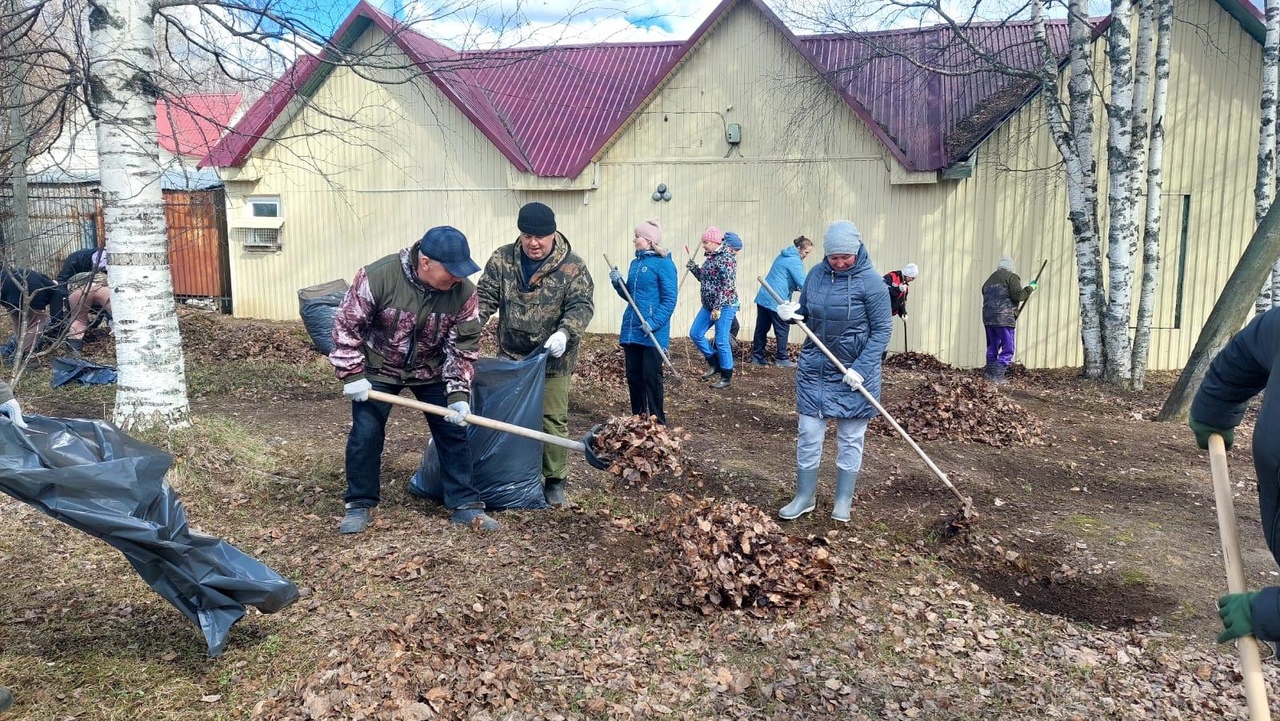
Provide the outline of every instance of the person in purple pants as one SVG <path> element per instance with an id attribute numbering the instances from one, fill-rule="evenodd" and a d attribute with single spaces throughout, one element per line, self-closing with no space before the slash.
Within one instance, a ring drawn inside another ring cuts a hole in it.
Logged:
<path id="1" fill-rule="evenodd" d="M 1004 383 L 1015 353 L 1015 328 L 1020 304 L 1025 301 L 1036 287 L 1035 280 L 1024 287 L 1020 278 L 1014 271 L 1014 263 L 1011 257 L 1004 255 L 1000 260 L 996 271 L 982 285 L 983 308 L 982 312 L 986 338 L 986 363 L 984 374 L 986 378 L 996 383 Z"/>

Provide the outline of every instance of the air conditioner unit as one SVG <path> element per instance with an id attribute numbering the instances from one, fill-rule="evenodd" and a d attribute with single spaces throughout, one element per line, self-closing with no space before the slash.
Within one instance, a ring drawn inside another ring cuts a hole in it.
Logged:
<path id="1" fill-rule="evenodd" d="M 283 219 L 277 218 L 236 218 L 234 227 L 229 228 L 232 235 L 232 239 L 246 250 L 253 251 L 274 251 L 282 249 L 283 225 Z"/>
<path id="2" fill-rule="evenodd" d="M 239 227 L 233 229 L 235 240 L 247 250 L 281 250 L 281 228 L 247 228 Z"/>

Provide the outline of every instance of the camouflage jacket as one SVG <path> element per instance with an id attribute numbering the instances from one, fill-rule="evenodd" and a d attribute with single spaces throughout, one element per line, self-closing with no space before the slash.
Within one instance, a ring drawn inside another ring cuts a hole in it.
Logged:
<path id="1" fill-rule="evenodd" d="M 520 259 L 523 253 L 519 241 L 496 250 L 487 263 L 478 284 L 480 325 L 484 325 L 494 313 L 498 313 L 497 337 L 500 355 L 518 360 L 541 348 L 547 339 L 558 330 L 564 330 L 569 339 L 562 358 L 547 358 L 547 376 L 573 375 L 581 338 L 594 314 L 593 281 L 585 263 L 572 249 L 566 237 L 558 233 L 555 246 L 526 285 L 523 278 Z"/>
<path id="2" fill-rule="evenodd" d="M 417 249 L 412 247 L 383 258 L 359 270 L 335 313 L 332 335 L 334 348 L 328 357 L 339 379 L 348 382 L 362 378 L 404 385 L 445 382 L 448 403 L 469 399 L 474 370 L 473 363 L 478 356 L 481 326 L 477 319 L 478 300 L 474 283 L 465 279 L 447 291 L 437 291 L 422 284 L 412 270 L 418 261 Z"/>

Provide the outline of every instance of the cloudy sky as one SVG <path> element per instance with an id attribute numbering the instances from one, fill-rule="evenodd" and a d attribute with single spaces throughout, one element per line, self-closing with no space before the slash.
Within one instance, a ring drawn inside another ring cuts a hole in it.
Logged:
<path id="1" fill-rule="evenodd" d="M 649 42 L 687 39 L 719 3 L 713 0 L 369 0 L 390 14 L 410 22 L 416 30 L 454 47 L 487 49 L 495 47 L 613 42 Z M 865 30 L 935 24 L 939 19 L 898 8 L 911 2 L 878 0 L 764 0 L 799 33 L 850 28 Z M 999 20 L 1015 15 L 1026 17 L 1026 4 L 1021 0 L 942 0 L 955 19 Z M 336 27 L 352 8 L 346 3 L 319 3 L 315 0 L 284 0 L 308 5 L 326 17 L 317 17 L 317 28 Z M 1095 15 L 1109 12 L 1105 0 L 1093 0 Z M 806 25 L 796 13 L 824 19 Z M 1050 9 L 1049 16 L 1062 15 Z"/>

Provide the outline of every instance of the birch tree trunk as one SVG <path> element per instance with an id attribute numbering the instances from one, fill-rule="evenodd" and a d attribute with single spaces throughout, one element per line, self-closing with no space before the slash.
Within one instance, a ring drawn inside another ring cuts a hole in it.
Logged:
<path id="1" fill-rule="evenodd" d="M 114 415 L 115 423 L 125 429 L 156 426 L 179 427 L 189 424 L 189 409 L 181 343 L 168 258 L 168 247 L 160 178 L 155 110 L 154 5 L 146 0 L 91 0 L 89 17 L 91 109 L 96 120 L 102 191 L 119 376 Z"/>
<path id="2" fill-rule="evenodd" d="M 1154 12 L 1156 16 L 1156 34 L 1154 66 L 1155 77 L 1152 102 L 1148 159 L 1145 218 L 1143 236 L 1142 279 L 1133 349 L 1132 374 L 1132 386 L 1139 391 L 1143 388 L 1148 358 L 1156 295 L 1158 287 L 1161 257 L 1160 240 L 1162 221 L 1161 209 L 1163 148 L 1165 131 L 1163 122 L 1167 104 L 1173 12 L 1173 0 L 1154 0 Z"/>
<path id="3" fill-rule="evenodd" d="M 1260 119 L 1255 188 L 1255 221 L 1260 222 L 1271 202 L 1276 173 L 1276 147 L 1277 87 L 1280 83 L 1280 0 L 1265 0 L 1265 21 L 1266 31 L 1263 45 L 1260 102 Z M 1255 313 L 1263 313 L 1272 308 L 1276 301 L 1277 268 L 1272 271 L 1261 287 L 1261 291 L 1255 303 Z"/>
<path id="4" fill-rule="evenodd" d="M 1280 256 L 1280 206 L 1274 199 L 1267 213 L 1259 224 L 1218 298 L 1198 337 L 1190 357 L 1156 419 L 1162 421 L 1180 420 L 1185 418 L 1195 394 L 1212 360 L 1234 333 L 1240 330 L 1248 316 L 1258 288 Z"/>
<path id="5" fill-rule="evenodd" d="M 1071 0 L 1068 17 L 1069 31 L 1070 79 L 1068 84 L 1069 130 L 1078 166 L 1076 173 L 1068 169 L 1069 216 L 1074 235 L 1085 377 L 1100 379 L 1104 371 L 1104 347 L 1102 337 L 1102 317 L 1104 306 L 1096 173 L 1094 150 L 1093 113 L 1092 25 L 1089 21 L 1088 0 Z M 1072 189 L 1073 175 L 1077 178 L 1078 188 Z M 1071 198 L 1076 192 L 1080 195 L 1079 204 Z"/>
<path id="6" fill-rule="evenodd" d="M 1132 144 L 1133 68 L 1131 52 L 1132 40 L 1129 26 L 1132 8 L 1129 0 L 1115 0 L 1112 5 L 1112 20 L 1108 32 L 1108 55 L 1111 77 L 1108 109 L 1108 247 L 1107 251 L 1108 297 L 1103 327 L 1104 381 L 1115 384 L 1130 380 L 1132 358 L 1129 327 L 1131 317 L 1132 261 L 1132 245 L 1136 231 L 1134 200 L 1131 196 L 1131 176 L 1133 172 Z"/>

